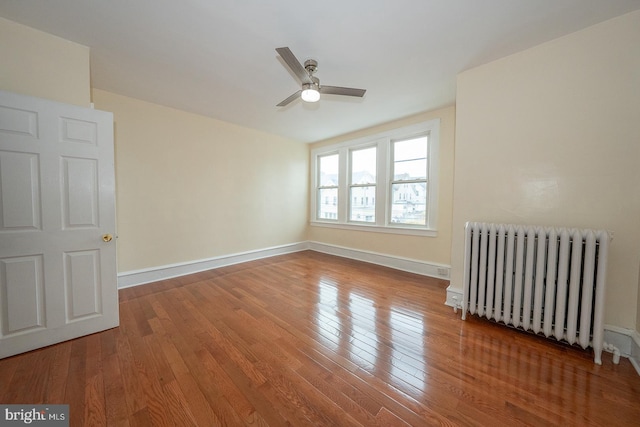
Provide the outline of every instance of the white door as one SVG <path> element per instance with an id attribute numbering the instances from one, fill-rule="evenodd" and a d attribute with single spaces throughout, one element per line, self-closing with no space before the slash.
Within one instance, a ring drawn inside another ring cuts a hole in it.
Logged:
<path id="1" fill-rule="evenodd" d="M 113 116 L 109 113 L 0 91 L 0 358 L 5 357 L 114 327 L 119 325 L 115 241 L 109 238 L 115 234 L 115 194 L 113 132 Z"/>

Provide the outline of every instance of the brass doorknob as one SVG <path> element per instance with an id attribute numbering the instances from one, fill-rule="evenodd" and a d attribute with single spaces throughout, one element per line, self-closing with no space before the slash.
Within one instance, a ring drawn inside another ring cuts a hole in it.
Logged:
<path id="1" fill-rule="evenodd" d="M 102 236 L 102 240 L 105 242 L 110 242 L 113 238 L 114 237 L 110 234 L 105 234 Z"/>

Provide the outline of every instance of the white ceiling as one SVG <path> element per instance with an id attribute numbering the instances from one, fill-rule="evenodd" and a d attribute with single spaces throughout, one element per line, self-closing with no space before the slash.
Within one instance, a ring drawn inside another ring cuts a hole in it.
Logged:
<path id="1" fill-rule="evenodd" d="M 92 87 L 101 89 L 193 112 L 305 142 L 312 142 L 455 103 L 456 76 L 459 72 L 640 8 L 639 0 L 327 0 L 306 2 L 291 0 L 1 0 L 0 16 L 90 47 Z M 300 87 L 276 53 L 274 48 L 288 46 L 301 62 L 312 57 L 319 62 L 317 75 L 324 84 L 368 89 L 363 99 L 325 95 L 317 104 L 306 104 L 298 100 L 281 109 L 274 106 Z"/>

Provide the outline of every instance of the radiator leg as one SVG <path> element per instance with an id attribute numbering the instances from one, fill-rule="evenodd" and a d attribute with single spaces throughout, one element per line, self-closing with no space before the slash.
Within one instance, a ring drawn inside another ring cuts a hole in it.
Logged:
<path id="1" fill-rule="evenodd" d="M 594 349 L 594 363 L 598 365 L 602 365 L 602 357 L 601 359 L 602 350 L 599 351 Z"/>

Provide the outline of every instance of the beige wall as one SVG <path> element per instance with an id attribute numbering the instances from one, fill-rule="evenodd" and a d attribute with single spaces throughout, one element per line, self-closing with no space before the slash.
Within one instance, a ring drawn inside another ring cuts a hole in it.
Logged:
<path id="1" fill-rule="evenodd" d="M 94 89 L 93 98 L 96 108 L 113 112 L 115 125 L 118 246 L 118 270 L 122 272 L 161 266 L 299 242 L 306 240 L 309 149 L 307 145 L 201 116 Z"/>
<path id="2" fill-rule="evenodd" d="M 610 250 L 607 299 L 605 323 L 625 328 L 640 330 L 638 294 L 640 255 L 640 66 L 640 12 L 635 12 L 482 66 L 460 73 L 457 84 L 455 170 L 451 287 L 462 288 L 463 234 L 464 222 L 471 220 L 608 229 L 615 234 Z"/>
<path id="3" fill-rule="evenodd" d="M 0 17 L 0 89 L 82 106 L 90 106 L 90 83 L 89 48 L 16 23 Z"/>
<path id="4" fill-rule="evenodd" d="M 454 149 L 455 107 L 448 107 L 382 125 L 313 144 L 311 149 L 344 141 L 359 138 L 423 121 L 440 118 L 440 162 L 438 218 L 438 237 L 425 237 L 356 231 L 313 226 L 309 227 L 308 237 L 310 241 L 314 241 L 356 249 L 385 254 L 421 261 L 449 265 L 450 261 L 451 226 L 452 206 Z"/>

